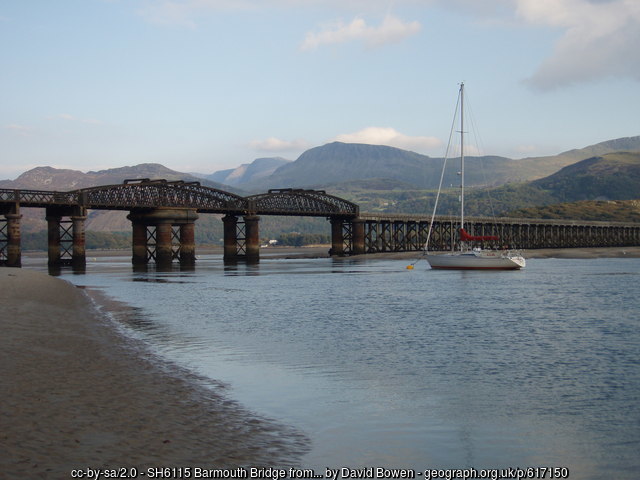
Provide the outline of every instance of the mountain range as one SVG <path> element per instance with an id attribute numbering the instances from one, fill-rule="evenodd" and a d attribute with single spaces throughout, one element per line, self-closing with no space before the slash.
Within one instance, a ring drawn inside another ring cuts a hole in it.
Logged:
<path id="1" fill-rule="evenodd" d="M 333 185 L 347 182 L 376 179 L 387 179 L 390 184 L 401 182 L 414 188 L 432 189 L 438 187 L 444 159 L 430 157 L 409 151 L 387 146 L 334 142 L 307 150 L 293 162 L 282 159 L 258 159 L 253 164 L 244 165 L 232 171 L 228 170 L 216 172 L 207 178 L 223 183 L 231 179 L 235 187 L 254 192 L 261 192 L 270 188 L 303 187 L 328 188 Z M 587 158 L 619 151 L 640 151 L 640 136 L 612 140 L 546 157 L 534 157 L 516 160 L 498 156 L 466 157 L 465 183 L 470 186 L 498 186 L 506 183 L 530 181 L 551 175 L 563 167 Z M 447 164 L 443 185 L 458 183 L 459 162 L 452 158 Z"/>
<path id="2" fill-rule="evenodd" d="M 120 184 L 127 179 L 138 179 L 142 178 L 174 180 L 197 181 L 204 185 L 234 192 L 237 189 L 209 180 L 200 178 L 193 175 L 172 170 L 160 164 L 146 163 L 133 166 L 129 166 L 98 171 L 90 171 L 85 173 L 77 170 L 63 169 L 58 169 L 46 166 L 34 168 L 22 174 L 14 180 L 0 180 L 0 188 L 49 190 L 68 191 L 102 185 Z"/>
<path id="3" fill-rule="evenodd" d="M 14 180 L 0 180 L 0 188 L 22 188 L 56 190 L 69 190 L 107 184 L 116 184 L 130 178 L 143 178 L 192 181 L 198 181 L 205 185 L 242 194 L 263 192 L 270 188 L 318 188 L 343 190 L 352 182 L 357 190 L 364 184 L 375 182 L 375 190 L 420 189 L 433 189 L 438 187 L 443 164 L 443 158 L 434 158 L 409 151 L 387 146 L 334 142 L 307 150 L 294 161 L 278 158 L 261 158 L 233 169 L 217 171 L 212 174 L 198 176 L 169 169 L 159 164 L 149 163 L 84 173 L 80 171 L 38 167 L 24 173 Z M 640 152 L 640 135 L 612 140 L 546 157 L 535 157 L 516 160 L 498 156 L 466 157 L 465 182 L 469 187 L 495 187 L 509 183 L 519 183 L 538 180 L 556 173 L 562 168 L 588 158 L 597 158 L 605 154 L 622 151 Z M 445 170 L 444 185 L 457 184 L 459 165 L 456 159 L 450 159 Z"/>
<path id="4" fill-rule="evenodd" d="M 122 183 L 125 179 L 142 178 L 196 181 L 208 186 L 244 195 L 265 191 L 270 188 L 321 188 L 330 193 L 358 203 L 364 212 L 413 213 L 430 213 L 442 170 L 443 160 L 392 147 L 335 142 L 305 151 L 295 162 L 280 158 L 262 158 L 236 168 L 216 172 L 203 178 L 169 169 L 159 164 L 145 164 L 84 173 L 79 171 L 40 167 L 27 171 L 14 180 L 0 180 L 0 188 L 15 188 L 65 191 L 93 186 Z M 581 201 L 630 201 L 640 198 L 640 136 L 612 140 L 551 156 L 515 160 L 497 156 L 471 157 L 466 159 L 465 183 L 468 187 L 467 214 L 472 215 L 506 215 L 515 210 L 518 216 L 549 216 L 549 205 Z M 87 223 L 87 229 L 97 231 L 127 231 L 131 228 L 123 212 L 92 211 Z M 26 232 L 46 229 L 43 214 L 24 209 Z M 441 197 L 442 213 L 455 213 L 458 207 L 456 189 Z M 453 158 L 445 170 L 444 185 L 456 185 L 459 181 L 457 162 Z M 280 224 L 284 228 L 294 228 L 289 221 L 264 218 L 264 226 L 275 232 Z M 218 239 L 217 219 L 204 214 L 198 222 L 200 229 L 214 228 Z M 636 202 L 617 209 L 620 221 L 626 221 L 623 212 L 638 211 Z M 564 208 L 564 213 L 578 215 L 575 208 Z M 304 230 L 306 226 L 297 222 L 295 229 Z M 588 216 L 585 206 L 581 215 Z M 600 204 L 598 211 L 606 207 Z"/>
<path id="5" fill-rule="evenodd" d="M 279 157 L 271 157 L 269 158 L 259 158 L 248 164 L 243 164 L 236 168 L 217 171 L 210 175 L 203 176 L 203 178 L 226 185 L 235 186 L 260 182 L 271 175 L 281 166 L 291 162 L 292 161 Z"/>

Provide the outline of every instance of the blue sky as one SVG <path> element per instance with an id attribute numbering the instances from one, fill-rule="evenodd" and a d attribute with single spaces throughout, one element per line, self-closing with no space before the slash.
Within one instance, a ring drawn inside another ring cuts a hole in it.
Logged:
<path id="1" fill-rule="evenodd" d="M 87 171 L 151 162 L 161 163 L 175 170 L 208 173 L 246 163 L 260 157 L 279 156 L 294 160 L 305 150 L 334 140 L 392 145 L 432 156 L 444 155 L 459 83 L 464 80 L 483 152 L 516 158 L 553 154 L 618 137 L 640 135 L 640 0 L 35 0 L 0 0 L 0 178 L 13 178 L 32 167 L 45 165 Z"/>

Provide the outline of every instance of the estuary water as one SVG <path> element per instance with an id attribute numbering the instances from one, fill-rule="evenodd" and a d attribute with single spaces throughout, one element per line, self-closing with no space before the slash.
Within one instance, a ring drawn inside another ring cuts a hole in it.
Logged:
<path id="1" fill-rule="evenodd" d="M 568 467 L 571 479 L 634 479 L 640 477 L 640 259 L 530 259 L 526 270 L 510 272 L 432 271 L 424 261 L 407 271 L 407 260 L 378 259 L 374 256 L 356 259 L 262 259 L 260 265 L 225 267 L 218 256 L 202 256 L 193 272 L 133 272 L 128 257 L 90 259 L 85 275 L 61 274 L 75 284 L 102 289 L 106 295 L 130 305 L 134 314 L 116 318 L 127 334 L 143 340 L 160 356 L 228 386 L 227 394 L 257 414 L 297 428 L 310 438 L 312 447 L 299 466 L 323 472 L 325 468 L 389 467 L 414 469 L 449 468 Z"/>

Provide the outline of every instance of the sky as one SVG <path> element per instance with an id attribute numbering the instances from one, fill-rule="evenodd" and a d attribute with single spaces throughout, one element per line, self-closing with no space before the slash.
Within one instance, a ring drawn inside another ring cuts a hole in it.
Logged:
<path id="1" fill-rule="evenodd" d="M 36 166 L 68 168 L 85 172 L 152 162 L 183 172 L 213 173 L 261 158 L 278 156 L 294 160 L 307 149 L 335 141 L 389 145 L 436 157 L 444 156 L 460 82 L 464 83 L 480 153 L 518 158 L 550 155 L 616 138 L 640 135 L 640 0 L 0 0 L 0 179 L 11 179 Z"/>

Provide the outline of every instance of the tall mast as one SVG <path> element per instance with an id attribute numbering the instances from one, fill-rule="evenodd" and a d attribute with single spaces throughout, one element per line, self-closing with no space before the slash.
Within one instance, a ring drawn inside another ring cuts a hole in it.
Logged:
<path id="1" fill-rule="evenodd" d="M 464 228 L 464 83 L 460 83 L 460 123 L 461 127 L 460 134 L 461 143 L 460 147 L 461 165 L 461 228 Z"/>

